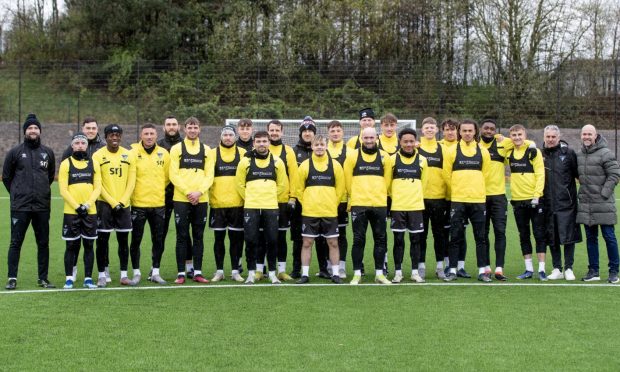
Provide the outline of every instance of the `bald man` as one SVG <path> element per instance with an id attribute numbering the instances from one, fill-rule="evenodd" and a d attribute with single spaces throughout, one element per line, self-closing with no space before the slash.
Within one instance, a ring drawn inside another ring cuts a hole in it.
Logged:
<path id="1" fill-rule="evenodd" d="M 349 202 L 351 213 L 353 236 L 352 256 L 354 267 L 354 276 L 350 284 L 356 285 L 360 283 L 362 270 L 367 227 L 370 222 L 374 243 L 373 255 L 375 262 L 375 282 L 382 284 L 392 284 L 383 274 L 384 258 L 387 250 L 386 231 L 387 205 L 387 191 L 391 181 L 392 173 L 391 159 L 387 153 L 377 147 L 377 132 L 373 127 L 362 129 L 361 136 L 362 145 L 357 149 L 348 153 L 344 165 L 345 182 L 347 193 L 350 197 Z"/>
<path id="2" fill-rule="evenodd" d="M 589 261 L 588 272 L 582 280 L 587 281 L 593 281 L 600 280 L 599 270 L 598 237 L 599 226 L 605 242 L 609 261 L 608 266 L 609 272 L 608 283 L 616 283 L 620 281 L 618 277 L 619 260 L 618 246 L 614 228 L 617 221 L 615 196 L 614 189 L 620 178 L 620 168 L 612 150 L 608 148 L 607 141 L 598 133 L 593 125 L 588 124 L 583 127 L 581 133 L 582 148 L 577 154 L 578 173 L 580 185 L 578 198 L 579 202 L 576 222 L 582 224 L 586 233 L 588 257 Z"/>

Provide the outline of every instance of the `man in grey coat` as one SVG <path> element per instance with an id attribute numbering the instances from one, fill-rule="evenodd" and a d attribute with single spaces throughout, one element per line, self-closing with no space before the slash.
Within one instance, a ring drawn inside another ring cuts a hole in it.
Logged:
<path id="1" fill-rule="evenodd" d="M 609 274 L 608 283 L 618 283 L 619 257 L 618 246 L 614 228 L 617 220 L 614 189 L 620 178 L 620 168 L 613 152 L 607 146 L 607 142 L 596 130 L 593 125 L 588 124 L 583 127 L 581 133 L 582 148 L 578 155 L 578 170 L 580 185 L 578 197 L 579 201 L 577 217 L 577 222 L 584 225 L 587 239 L 587 247 L 589 263 L 589 269 L 582 281 L 595 281 L 600 280 L 599 271 L 598 232 L 599 225 L 606 244 L 609 263 Z"/>

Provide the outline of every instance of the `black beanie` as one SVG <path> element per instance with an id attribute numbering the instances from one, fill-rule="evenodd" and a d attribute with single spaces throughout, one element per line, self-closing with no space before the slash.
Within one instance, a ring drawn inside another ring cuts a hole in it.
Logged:
<path id="1" fill-rule="evenodd" d="M 23 131 L 25 135 L 25 133 L 27 128 L 32 125 L 36 125 L 39 129 L 41 132 L 41 125 L 35 114 L 31 113 L 29 113 L 23 125 Z"/>
<path id="2" fill-rule="evenodd" d="M 310 130 L 314 132 L 315 135 L 316 133 L 316 125 L 314 121 L 311 116 L 305 116 L 303 120 L 299 127 L 299 134 L 301 137 L 302 132 L 306 130 Z"/>

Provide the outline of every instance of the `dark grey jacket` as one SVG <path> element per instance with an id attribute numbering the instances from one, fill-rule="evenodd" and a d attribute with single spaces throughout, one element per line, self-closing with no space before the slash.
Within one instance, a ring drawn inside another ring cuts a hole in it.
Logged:
<path id="1" fill-rule="evenodd" d="M 620 178 L 620 168 L 614 154 L 607 146 L 607 141 L 599 134 L 594 144 L 587 149 L 584 145 L 578 155 L 578 170 L 580 185 L 578 197 L 579 201 L 577 218 L 577 222 L 588 226 L 597 225 L 614 225 L 617 221 L 614 189 Z"/>

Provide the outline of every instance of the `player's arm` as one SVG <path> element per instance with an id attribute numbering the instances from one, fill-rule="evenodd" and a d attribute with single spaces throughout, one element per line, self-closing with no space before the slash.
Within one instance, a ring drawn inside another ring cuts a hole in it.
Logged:
<path id="1" fill-rule="evenodd" d="M 338 200 L 342 200 L 342 197 L 345 195 L 346 191 L 344 173 L 343 169 L 339 162 L 333 159 L 331 159 L 333 165 L 335 180 L 335 185 L 336 193 Z"/>
<path id="2" fill-rule="evenodd" d="M 236 185 L 237 191 L 242 199 L 245 199 L 246 185 L 246 180 L 247 170 L 249 166 L 249 158 L 245 157 L 240 160 L 236 172 Z"/>
<path id="3" fill-rule="evenodd" d="M 56 166 L 55 157 L 53 151 L 50 150 L 48 153 L 49 160 L 48 167 L 48 174 L 49 184 L 51 185 L 53 182 L 55 178 Z"/>
<path id="4" fill-rule="evenodd" d="M 491 169 L 491 161 L 490 154 L 487 149 L 482 146 L 483 145 L 478 145 L 481 150 L 482 158 L 483 158 L 482 167 L 483 179 L 486 180 L 490 177 Z"/>
<path id="5" fill-rule="evenodd" d="M 353 170 L 355 163 L 357 159 L 357 153 L 353 152 L 347 154 L 344 164 L 343 169 L 345 180 L 345 187 L 346 191 L 349 196 L 351 195 L 351 188 L 352 184 Z"/>
<path id="6" fill-rule="evenodd" d="M 536 183 L 535 185 L 534 196 L 535 198 L 539 198 L 544 194 L 545 175 L 544 160 L 541 151 L 538 149 L 534 149 L 531 151 L 536 151 L 536 155 L 533 160 L 533 164 Z"/>
<path id="7" fill-rule="evenodd" d="M 175 189 L 179 191 L 182 195 L 186 195 L 190 192 L 187 189 L 181 176 L 180 167 L 181 145 L 180 143 L 173 146 L 170 151 L 170 155 L 169 176 L 170 182 L 174 185 Z"/>
<path id="8" fill-rule="evenodd" d="M 129 206 L 132 193 L 135 188 L 137 171 L 136 170 L 136 158 L 133 152 L 130 152 L 128 159 L 129 163 L 128 174 L 128 179 L 126 185 L 125 192 L 121 198 L 120 202 L 124 206 Z"/>
<path id="9" fill-rule="evenodd" d="M 164 165 L 163 163 L 164 177 L 164 187 L 167 187 L 170 182 L 169 173 L 170 161 L 170 157 L 169 152 L 162 148 L 163 153 L 163 157 Z"/>
<path id="10" fill-rule="evenodd" d="M 392 178 L 393 172 L 393 165 L 391 156 L 389 156 L 387 152 L 380 150 L 377 155 L 378 156 L 383 155 L 383 168 L 384 176 L 383 174 L 386 190 L 389 190 L 391 185 Z"/>
<path id="11" fill-rule="evenodd" d="M 102 190 L 102 181 L 100 169 L 98 164 L 93 158 L 93 167 L 94 171 L 93 184 L 93 190 L 88 200 L 88 204 L 93 207 Z"/>
<path id="12" fill-rule="evenodd" d="M 297 189 L 295 193 L 298 197 L 297 199 L 301 201 L 305 190 L 305 186 L 309 171 L 309 160 L 304 160 L 300 165 L 298 169 L 297 175 L 297 179 L 295 183 Z"/>
<path id="13" fill-rule="evenodd" d="M 63 161 L 60 166 L 59 171 L 58 178 L 59 190 L 60 194 L 63 198 L 69 205 L 73 209 L 78 209 L 79 205 L 73 196 L 69 191 L 68 183 L 69 171 L 69 166 L 68 161 Z"/>
<path id="14" fill-rule="evenodd" d="M 422 188 L 423 192 L 427 189 L 428 185 L 428 170 L 427 172 L 428 166 L 427 159 L 424 157 L 420 155 L 420 160 L 421 176 Z"/>
<path id="15" fill-rule="evenodd" d="M 14 152 L 12 149 L 7 155 L 4 161 L 3 167 L 2 178 L 3 183 L 5 187 L 9 193 L 14 176 L 15 172 L 14 161 Z"/>
<path id="16" fill-rule="evenodd" d="M 298 198 L 297 193 L 297 188 L 296 184 L 298 179 L 297 177 L 298 167 L 297 162 L 294 150 L 288 146 L 287 151 L 287 165 L 289 177 L 290 184 L 289 185 L 289 198 Z"/>
<path id="17" fill-rule="evenodd" d="M 279 195 L 286 191 L 290 187 L 289 182 L 284 164 L 282 160 L 278 157 L 274 157 L 275 161 L 276 175 L 277 195 Z"/>
<path id="18" fill-rule="evenodd" d="M 391 164 L 389 168 L 390 174 L 393 175 L 394 168 L 395 164 L 395 157 L 398 155 L 396 154 L 392 155 L 389 156 L 389 157 L 391 161 Z M 387 189 L 388 195 L 390 198 L 392 196 L 391 183 L 390 181 L 390 184 L 386 185 Z M 384 176 L 385 174 L 385 167 L 384 169 Z"/>
<path id="19" fill-rule="evenodd" d="M 445 154 L 443 162 L 443 171 L 442 176 L 443 174 L 444 181 L 448 189 L 452 188 L 451 187 L 451 180 L 453 164 L 456 151 L 452 151 L 452 148 L 443 147 L 444 153 Z M 457 146 L 453 146 L 455 150 Z"/>
<path id="20" fill-rule="evenodd" d="M 205 162 L 204 172 L 205 178 L 204 176 L 204 181 L 200 186 L 199 190 L 203 195 L 208 192 L 213 183 L 214 179 L 215 156 L 211 156 L 211 151 L 207 145 L 204 145 L 206 157 Z"/>

